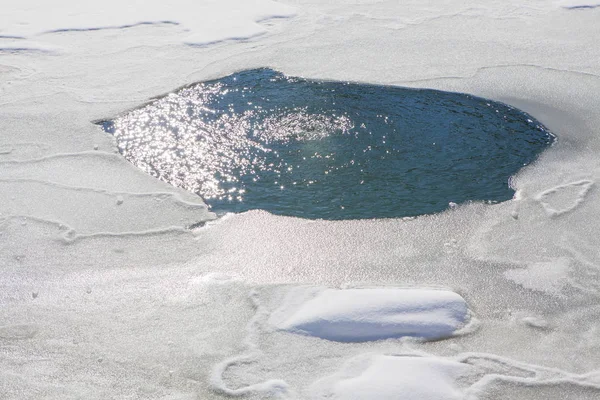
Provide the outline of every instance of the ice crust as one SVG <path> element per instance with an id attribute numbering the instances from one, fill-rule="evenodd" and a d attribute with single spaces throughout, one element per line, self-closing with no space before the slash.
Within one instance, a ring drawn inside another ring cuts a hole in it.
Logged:
<path id="1" fill-rule="evenodd" d="M 186 43 L 200 45 L 231 39 L 249 38 L 265 33 L 265 28 L 258 23 L 271 19 L 292 17 L 295 13 L 294 7 L 271 0 L 238 1 L 234 0 L 205 1 L 177 0 L 168 2 L 157 0 L 139 0 L 126 2 L 115 0 L 108 0 L 101 2 L 84 2 L 72 0 L 54 0 L 51 7 L 43 8 L 36 0 L 25 0 L 17 2 L 11 1 L 4 5 L 0 20 L 0 38 L 30 38 L 40 34 L 52 32 L 78 31 L 122 28 L 145 24 L 178 24 L 187 32 L 182 40 Z"/>
<path id="2" fill-rule="evenodd" d="M 556 295 L 560 295 L 562 290 L 568 285 L 569 281 L 570 261 L 567 259 L 558 259 L 550 262 L 541 262 L 533 264 L 524 269 L 515 269 L 506 271 L 505 276 L 514 282 L 528 289 L 536 290 Z"/>
<path id="3" fill-rule="evenodd" d="M 384 288 L 363 288 L 361 289 L 326 289 L 316 292 L 309 290 L 311 297 L 302 301 L 307 294 L 301 291 L 293 292 L 271 319 L 271 323 L 282 330 L 335 341 L 348 342 L 368 341 L 407 336 L 428 339 L 438 339 L 452 336 L 454 332 L 464 326 L 468 317 L 468 309 L 465 301 L 457 294 L 447 290 Z M 299 308 L 294 307 L 299 300 Z M 283 317 L 282 321 L 276 320 Z"/>
<path id="4" fill-rule="evenodd" d="M 51 3 L 36 3 L 35 10 L 24 11 L 32 2 L 7 1 L 0 14 L 2 35 L 17 34 L 28 38 L 0 38 L 0 276 L 0 396 L 4 399 L 214 399 L 231 397 L 311 399 L 327 395 L 352 398 L 366 392 L 397 397 L 397 391 L 457 397 L 465 400 L 544 399 L 599 399 L 600 264 L 599 133 L 600 58 L 598 8 L 566 9 L 557 2 L 537 1 L 330 1 L 298 0 L 292 4 L 297 15 L 283 24 L 255 23 L 263 15 L 288 14 L 288 2 L 196 2 L 197 7 L 216 7 L 199 16 L 173 5 L 160 19 L 172 18 L 181 24 L 146 24 L 124 29 L 92 30 L 88 17 L 51 18 Z M 533 115 L 559 137 L 557 143 L 510 181 L 519 195 L 501 204 L 467 204 L 440 214 L 407 220 L 315 221 L 278 217 L 257 211 L 215 220 L 198 198 L 164 184 L 135 169 L 117 154 L 113 141 L 91 121 L 110 118 L 180 86 L 222 76 L 238 70 L 265 66 L 294 76 L 422 87 L 465 92 L 509 103 Z M 294 287 L 325 287 L 446 287 L 464 295 L 480 324 L 480 330 L 438 341 L 386 340 L 363 342 L 339 342 L 278 330 L 269 322 Z M 183 20 L 199 25 L 224 27 L 200 38 L 200 42 L 231 38 L 214 45 L 188 46 L 192 32 Z M 244 10 L 248 29 L 230 30 L 229 19 L 212 18 L 227 9 Z M 110 14 L 109 26 L 149 21 L 142 6 L 134 18 Z M 44 22 L 15 28 L 6 18 Z M 76 27 L 86 30 L 37 34 L 43 31 Z M 250 40 L 234 40 L 258 31 L 265 33 Z M 97 5 L 75 5 L 88 11 Z"/>

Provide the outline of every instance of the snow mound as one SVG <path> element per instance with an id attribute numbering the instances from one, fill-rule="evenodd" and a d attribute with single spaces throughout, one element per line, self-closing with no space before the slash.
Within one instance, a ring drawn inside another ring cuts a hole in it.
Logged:
<path id="1" fill-rule="evenodd" d="M 274 312 L 270 318 L 270 323 L 278 329 L 334 341 L 347 342 L 360 342 L 408 336 L 429 339 L 438 339 L 452 336 L 457 330 L 464 326 L 468 318 L 468 308 L 464 299 L 458 294 L 448 290 L 401 288 L 330 289 L 320 288 L 304 288 L 292 289 L 281 307 Z"/>
<path id="2" fill-rule="evenodd" d="M 206 44 L 231 39 L 250 38 L 264 33 L 266 29 L 258 24 L 269 19 L 290 17 L 295 14 L 294 8 L 271 0 L 244 1 L 234 0 L 209 1 L 177 0 L 167 2 L 155 0 L 125 2 L 118 0 L 108 0 L 101 2 L 82 2 L 74 0 L 54 0 L 51 7 L 41 7 L 38 0 L 24 0 L 17 2 L 9 2 L 4 5 L 0 17 L 0 37 L 9 38 L 26 38 L 43 33 L 78 30 L 82 31 L 112 28 L 122 28 L 145 24 L 173 24 L 180 25 L 189 32 L 184 41 L 190 44 Z"/>
<path id="3" fill-rule="evenodd" d="M 336 374 L 316 382 L 311 389 L 311 398 L 316 399 L 326 398 L 332 400 L 339 399 L 350 400 L 377 399 L 430 400 L 446 400 L 463 399 L 463 392 L 457 383 L 458 378 L 468 373 L 473 369 L 470 365 L 456 361 L 433 357 L 382 355 L 375 355 L 368 354 L 359 356 L 347 363 L 343 369 Z"/>

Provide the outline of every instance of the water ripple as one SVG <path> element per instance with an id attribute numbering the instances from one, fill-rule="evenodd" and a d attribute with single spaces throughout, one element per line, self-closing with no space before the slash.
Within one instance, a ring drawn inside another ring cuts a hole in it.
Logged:
<path id="1" fill-rule="evenodd" d="M 214 81 L 196 84 L 172 93 L 112 121 L 103 122 L 104 129 L 116 137 L 119 150 L 126 159 L 155 177 L 198 194 L 217 212 L 237 211 L 260 208 L 279 214 L 312 218 L 343 219 L 410 216 L 441 211 L 450 204 L 474 200 L 502 201 L 512 197 L 508 179 L 554 140 L 553 136 L 529 116 L 509 106 L 468 95 L 341 82 L 324 82 L 288 77 L 267 68 L 242 72 Z"/>

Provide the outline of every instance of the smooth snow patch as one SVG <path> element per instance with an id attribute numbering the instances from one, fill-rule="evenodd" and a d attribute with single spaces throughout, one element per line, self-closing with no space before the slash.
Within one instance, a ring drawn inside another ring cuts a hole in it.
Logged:
<path id="1" fill-rule="evenodd" d="M 516 399 L 572 399 L 583 400 L 598 398 L 600 387 L 590 379 L 591 374 L 577 375 L 562 370 L 524 363 L 491 354 L 479 353 L 464 353 L 451 358 L 444 358 L 424 353 L 406 354 L 381 354 L 367 353 L 355 357 L 346 362 L 338 372 L 317 381 L 310 387 L 311 399 L 348 400 L 379 399 L 428 400 L 454 400 L 477 399 L 481 400 Z"/>
<path id="2" fill-rule="evenodd" d="M 34 337 L 39 331 L 39 327 L 35 325 L 27 324 L 20 324 L 17 325 L 0 326 L 0 339 L 12 340 L 19 339 L 30 339 Z"/>
<path id="3" fill-rule="evenodd" d="M 462 390 L 457 384 L 457 379 L 475 369 L 471 366 L 460 362 L 434 357 L 379 355 L 366 354 L 359 356 L 347 363 L 341 371 L 334 375 L 316 382 L 311 389 L 312 398 L 317 399 L 326 398 L 330 400 L 340 399 L 347 400 L 387 399 L 420 400 L 457 400 L 463 398 Z"/>
<path id="4" fill-rule="evenodd" d="M 265 33 L 265 28 L 258 23 L 273 18 L 283 18 L 295 15 L 295 8 L 270 0 L 260 0 L 250 1 L 230 0 L 210 1 L 176 0 L 167 2 L 156 0 L 141 0 L 125 2 L 118 0 L 106 0 L 102 2 L 82 2 L 74 0 L 54 0 L 50 7 L 42 6 L 38 0 L 23 0 L 16 2 L 8 2 L 3 5 L 0 15 L 0 37 L 9 38 L 27 38 L 42 33 L 78 30 L 91 30 L 129 27 L 144 24 L 153 24 L 168 23 L 180 25 L 191 33 L 183 41 L 190 44 L 205 44 L 231 39 L 249 38 Z"/>
<path id="5" fill-rule="evenodd" d="M 552 294 L 560 294 L 564 286 L 568 283 L 568 279 L 570 268 L 570 263 L 568 259 L 564 258 L 560 258 L 552 261 L 535 263 L 523 269 L 514 269 L 506 271 L 504 274 L 506 278 L 528 289 L 540 291 Z"/>
<path id="6" fill-rule="evenodd" d="M 456 331 L 464 326 L 468 318 L 468 308 L 464 299 L 456 293 L 448 290 L 405 288 L 324 289 L 300 287 L 291 290 L 282 306 L 273 313 L 270 319 L 271 324 L 281 330 L 342 342 L 357 342 L 409 336 L 427 339 L 438 339 L 452 336 Z"/>
<path id="7" fill-rule="evenodd" d="M 65 185 L 39 180 L 15 178 L 17 179 L 0 179 L 0 202 L 3 206 L 4 218 L 26 218 L 44 221 L 60 225 L 66 238 L 74 239 L 74 235 L 88 235 L 101 234 L 116 235 L 128 233 L 140 233 L 174 228 L 182 230 L 186 227 L 205 220 L 210 214 L 205 205 L 186 201 L 180 195 L 167 192 L 141 193 L 129 192 L 116 192 L 86 187 Z M 70 205 L 72 200 L 85 202 L 90 206 L 106 210 L 83 213 L 73 213 Z M 155 215 L 149 216 L 149 209 L 163 221 L 157 224 Z M 55 205 L 52 210 L 47 209 L 45 201 Z M 26 193 L 22 199 L 17 200 L 16 194 Z M 37 201 L 38 196 L 44 198 L 45 202 Z"/>

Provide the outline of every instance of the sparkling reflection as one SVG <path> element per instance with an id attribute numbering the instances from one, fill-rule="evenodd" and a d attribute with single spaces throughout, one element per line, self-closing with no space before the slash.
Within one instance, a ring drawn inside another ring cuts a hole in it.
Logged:
<path id="1" fill-rule="evenodd" d="M 260 208 L 276 213 L 311 218 L 341 219 L 408 216 L 441 211 L 450 203 L 471 200 L 504 201 L 513 195 L 506 180 L 520 168 L 533 160 L 538 153 L 553 141 L 553 136 L 527 115 L 505 105 L 461 94 L 334 82 L 313 81 L 287 77 L 271 70 L 261 69 L 242 72 L 214 81 L 193 85 L 172 93 L 112 121 L 103 122 L 104 129 L 115 135 L 119 150 L 129 161 L 153 176 L 200 195 L 217 211 L 239 211 Z"/>

